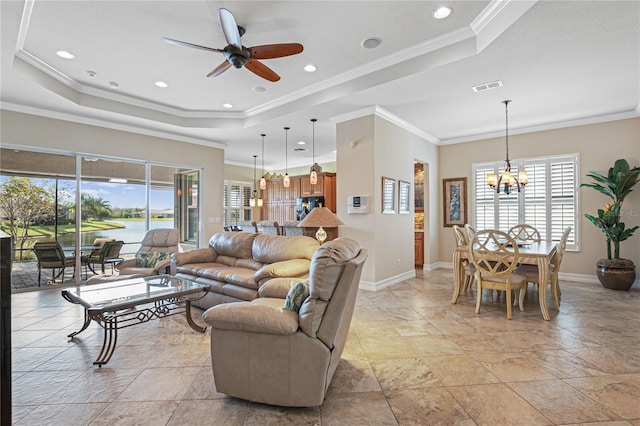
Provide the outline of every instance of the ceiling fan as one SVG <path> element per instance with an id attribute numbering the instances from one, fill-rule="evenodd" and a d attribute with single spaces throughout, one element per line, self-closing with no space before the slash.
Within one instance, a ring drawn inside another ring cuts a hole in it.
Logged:
<path id="1" fill-rule="evenodd" d="M 250 47 L 248 48 L 242 45 L 240 38 L 245 33 L 245 29 L 237 25 L 233 14 L 228 10 L 221 7 L 218 11 L 220 23 L 228 45 L 223 49 L 211 48 L 169 38 L 163 37 L 163 41 L 176 45 L 223 53 L 227 60 L 208 73 L 206 77 L 214 77 L 220 75 L 232 66 L 239 68 L 245 67 L 252 72 L 257 75 L 272 82 L 280 81 L 280 76 L 271 69 L 259 61 L 262 59 L 270 59 L 288 56 L 298 54 L 303 51 L 303 46 L 298 43 L 293 43 L 273 44 Z"/>

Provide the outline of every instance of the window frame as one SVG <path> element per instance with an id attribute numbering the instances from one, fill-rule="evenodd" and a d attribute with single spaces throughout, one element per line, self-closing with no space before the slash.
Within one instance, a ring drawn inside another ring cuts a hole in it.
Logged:
<path id="1" fill-rule="evenodd" d="M 579 179 L 580 175 L 580 157 L 579 153 L 566 154 L 538 157 L 510 160 L 512 172 L 543 164 L 545 180 L 544 184 L 545 228 L 543 233 L 546 240 L 551 241 L 553 234 L 552 206 L 559 205 L 559 202 L 554 203 L 551 195 L 552 181 L 551 177 L 552 169 L 552 164 L 571 163 L 573 172 L 573 196 L 574 222 L 572 231 L 573 241 L 567 242 L 566 251 L 581 251 L 580 206 Z M 486 200 L 487 189 L 493 193 L 492 209 L 493 219 L 493 227 L 499 229 L 501 207 L 500 201 L 504 202 L 509 198 L 511 206 L 517 206 L 517 223 L 528 223 L 525 219 L 527 201 L 526 196 L 529 185 L 525 186 L 522 192 L 513 191 L 507 198 L 502 191 L 499 196 L 495 189 L 486 188 L 486 178 L 477 174 L 483 170 L 492 169 L 497 176 L 504 168 L 505 164 L 504 160 L 500 161 L 472 163 L 472 182 L 471 189 L 473 202 L 471 206 L 471 223 L 474 228 L 479 228 L 477 214 L 479 210 L 479 201 Z M 530 174 L 529 181 L 530 185 L 534 182 Z M 561 233 L 556 232 L 556 238 L 560 239 Z M 481 191 L 478 187 L 478 184 L 484 185 Z M 485 201 L 482 205 L 492 205 Z M 532 201 L 531 205 L 541 203 Z M 477 197 L 484 196 L 481 200 Z"/>
<path id="2" fill-rule="evenodd" d="M 232 219 L 231 210 L 239 209 L 242 213 L 242 217 L 240 221 L 249 220 L 253 220 L 253 208 L 250 206 L 249 201 L 251 197 L 251 192 L 253 189 L 253 184 L 249 182 L 233 180 L 224 180 L 222 196 L 223 214 L 223 226 L 234 226 L 238 221 L 233 221 Z M 227 188 L 233 186 L 236 185 L 240 187 L 240 207 L 232 207 L 227 204 Z M 244 218 L 248 217 L 248 219 Z"/>

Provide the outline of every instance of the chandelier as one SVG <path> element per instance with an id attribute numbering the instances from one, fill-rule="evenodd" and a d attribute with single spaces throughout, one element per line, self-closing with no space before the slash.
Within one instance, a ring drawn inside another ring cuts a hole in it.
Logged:
<path id="1" fill-rule="evenodd" d="M 500 193 L 501 189 L 501 185 L 503 185 L 503 190 L 505 194 L 510 194 L 514 186 L 519 193 L 528 183 L 528 176 L 525 170 L 519 172 L 516 177 L 513 173 L 512 175 L 509 157 L 508 132 L 508 105 L 512 100 L 505 100 L 501 102 L 505 104 L 505 117 L 506 121 L 505 134 L 506 150 L 505 169 L 498 179 L 494 173 L 488 173 L 486 177 L 486 182 L 488 186 Z"/>
<path id="2" fill-rule="evenodd" d="M 252 195 L 249 201 L 249 202 L 250 207 L 257 207 L 255 206 L 262 207 L 263 205 L 263 200 L 259 197 L 258 190 L 254 188 L 252 191 Z M 256 181 L 256 163 L 257 155 L 253 155 L 254 161 L 254 178 L 253 182 L 255 185 Z"/>

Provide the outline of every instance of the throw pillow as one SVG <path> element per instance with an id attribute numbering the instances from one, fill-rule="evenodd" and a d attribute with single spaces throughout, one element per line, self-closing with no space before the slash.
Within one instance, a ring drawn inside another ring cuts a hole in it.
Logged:
<path id="1" fill-rule="evenodd" d="M 297 283 L 290 288 L 286 297 L 285 301 L 284 308 L 294 311 L 298 313 L 303 303 L 309 295 L 309 280 L 304 280 Z"/>
<path id="2" fill-rule="evenodd" d="M 157 263 L 169 257 L 171 253 L 161 252 L 147 252 L 141 251 L 136 254 L 136 267 L 154 268 Z"/>

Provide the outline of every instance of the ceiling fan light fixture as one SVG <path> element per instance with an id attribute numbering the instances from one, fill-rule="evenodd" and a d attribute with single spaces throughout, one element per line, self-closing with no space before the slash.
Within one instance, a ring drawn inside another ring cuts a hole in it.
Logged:
<path id="1" fill-rule="evenodd" d="M 264 164 L 264 139 L 266 135 L 267 134 L 261 134 L 262 140 L 262 176 L 259 182 L 259 188 L 262 190 L 266 189 L 266 182 Z"/>
<path id="2" fill-rule="evenodd" d="M 256 93 L 264 93 L 266 90 L 266 88 L 262 86 L 257 86 L 252 88 L 252 91 Z"/>
<path id="3" fill-rule="evenodd" d="M 283 181 L 283 186 L 286 188 L 290 187 L 290 178 L 288 174 L 288 133 L 289 127 L 284 127 L 285 133 L 285 173 Z"/>
<path id="4" fill-rule="evenodd" d="M 443 19 L 449 17 L 452 12 L 452 8 L 447 6 L 441 6 L 433 13 L 434 18 L 439 19 Z"/>

